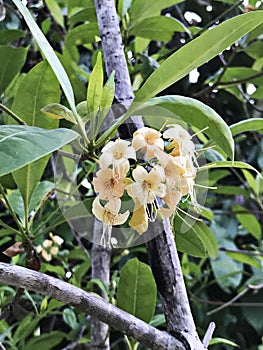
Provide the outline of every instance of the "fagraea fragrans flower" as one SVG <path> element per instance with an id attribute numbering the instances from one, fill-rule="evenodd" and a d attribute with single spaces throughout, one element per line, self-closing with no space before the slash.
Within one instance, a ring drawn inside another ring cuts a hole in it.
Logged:
<path id="1" fill-rule="evenodd" d="M 179 203 L 183 196 L 188 196 L 194 206 L 198 208 L 194 187 L 196 174 L 198 165 L 195 148 L 191 135 L 179 124 L 167 125 L 163 133 L 148 127 L 139 128 L 133 135 L 131 142 L 119 138 L 115 141 L 111 141 L 102 149 L 99 161 L 100 168 L 94 177 L 93 184 L 97 196 L 93 203 L 92 211 L 96 218 L 103 223 L 103 232 L 102 239 L 107 246 L 105 236 L 110 241 L 112 226 L 121 225 L 127 221 L 132 228 L 141 234 L 148 230 L 148 221 L 154 221 L 157 216 L 172 218 L 177 211 Z M 131 197 L 134 204 L 132 212 L 121 210 L 123 197 Z"/>

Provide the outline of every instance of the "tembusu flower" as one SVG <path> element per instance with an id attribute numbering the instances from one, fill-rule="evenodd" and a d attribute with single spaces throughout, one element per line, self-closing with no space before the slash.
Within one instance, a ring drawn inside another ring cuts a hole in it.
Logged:
<path id="1" fill-rule="evenodd" d="M 107 200 L 112 200 L 115 198 L 120 198 L 123 194 L 126 185 L 124 181 L 126 174 L 129 169 L 129 164 L 123 162 L 116 168 L 111 169 L 109 168 L 104 168 L 100 170 L 96 173 L 97 177 L 93 179 L 94 188 L 95 192 L 99 193 L 98 195 L 100 199 Z"/>
<path id="2" fill-rule="evenodd" d="M 146 169 L 141 166 L 137 166 L 137 168 L 133 170 L 132 175 L 135 181 L 135 182 L 127 186 L 127 191 L 130 197 L 135 198 L 139 205 L 144 205 L 147 203 L 153 203 L 156 197 L 164 197 L 166 188 L 162 182 L 164 179 L 164 173 L 162 168 L 154 168 L 148 173 Z"/>
<path id="3" fill-rule="evenodd" d="M 143 127 L 134 132 L 133 137 L 132 146 L 136 151 L 141 150 L 145 153 L 145 157 L 147 160 L 156 156 L 155 151 L 159 149 L 163 150 L 164 148 L 164 142 L 161 137 L 161 133 L 151 128 L 145 127 Z"/>
<path id="4" fill-rule="evenodd" d="M 105 247 L 110 245 L 112 226 L 121 225 L 129 218 L 129 211 L 120 214 L 121 202 L 125 195 L 126 200 L 128 195 L 134 201 L 134 209 L 128 225 L 141 234 L 148 230 L 148 221 L 155 221 L 158 213 L 163 217 L 173 217 L 177 210 L 178 204 L 183 196 L 188 195 L 193 205 L 198 207 L 194 189 L 197 163 L 195 148 L 191 135 L 180 125 L 175 124 L 162 133 L 151 128 L 145 127 L 138 129 L 133 135 L 132 143 L 119 139 L 109 142 L 102 150 L 99 162 L 101 168 L 96 174 L 93 181 L 95 191 L 97 196 L 93 203 L 92 211 L 96 218 L 103 222 L 103 230 L 101 242 Z M 141 163 L 136 156 L 137 150 L 143 153 Z M 102 206 L 101 200 L 107 201 Z M 130 159 L 136 160 L 130 164 Z M 163 138 L 169 140 L 164 142 Z"/>
<path id="5" fill-rule="evenodd" d="M 103 231 L 101 240 L 101 244 L 105 247 L 110 245 L 111 237 L 112 226 L 119 225 L 123 224 L 129 217 L 129 210 L 124 213 L 119 213 L 121 206 L 121 199 L 115 199 L 108 202 L 103 208 L 98 197 L 97 196 L 93 202 L 92 211 L 95 216 L 98 220 L 102 221 L 103 225 Z"/>
<path id="6" fill-rule="evenodd" d="M 110 141 L 107 145 L 103 147 L 102 151 L 102 155 L 100 157 L 100 164 L 102 168 L 106 168 L 113 164 L 113 167 L 117 167 L 122 163 L 124 162 L 129 165 L 128 159 L 136 159 L 136 155 L 135 150 L 134 148 L 130 146 L 130 142 L 125 140 L 118 139 L 113 142 L 114 141 Z"/>

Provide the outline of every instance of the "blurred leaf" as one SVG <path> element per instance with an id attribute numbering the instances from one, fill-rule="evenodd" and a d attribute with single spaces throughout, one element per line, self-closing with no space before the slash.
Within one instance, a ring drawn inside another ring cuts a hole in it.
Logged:
<path id="1" fill-rule="evenodd" d="M 6 125 L 2 125 L 0 128 L 0 150 L 1 148 L 0 157 L 1 161 L 0 176 L 7 174 L 21 168 L 26 165 L 49 154 L 75 139 L 79 136 L 76 132 L 64 128 L 51 130 L 45 130 L 40 128 L 28 126 Z"/>
<path id="2" fill-rule="evenodd" d="M 83 45 L 89 43 L 95 42 L 95 36 L 99 36 L 99 31 L 97 22 L 93 23 L 87 23 L 79 25 L 76 27 L 70 30 L 68 34 L 65 39 L 65 47 L 69 49 L 70 51 L 74 46 Z"/>
<path id="3" fill-rule="evenodd" d="M 135 258 L 128 261 L 124 266 L 121 271 L 119 283 L 119 287 L 117 293 L 117 306 L 146 322 L 150 322 L 154 314 L 156 298 L 157 291 L 155 281 L 152 274 L 151 270 L 149 266 L 141 262 L 136 258 Z"/>
<path id="4" fill-rule="evenodd" d="M 1 29 L 0 32 L 0 45 L 5 45 L 12 42 L 17 40 L 25 36 L 25 32 L 21 30 L 13 29 Z M 26 51 L 28 50 L 24 49 L 22 49 Z M 13 67 L 16 68 L 18 67 Z"/>
<path id="5" fill-rule="evenodd" d="M 232 209 L 241 225 L 259 241 L 261 240 L 261 226 L 256 217 L 252 214 L 248 212 L 245 208 L 240 205 L 233 205 Z"/>
<path id="6" fill-rule="evenodd" d="M 208 127 L 208 129 L 204 131 L 216 145 L 225 151 L 230 158 L 233 158 L 234 148 L 234 142 L 228 126 L 225 122 L 213 109 L 201 102 L 191 98 L 177 95 L 169 95 L 167 96 L 154 98 L 139 107 L 137 111 L 139 115 L 151 115 L 154 117 L 153 122 L 154 123 L 157 116 L 163 119 L 163 123 L 169 117 L 174 116 L 174 123 L 180 122 L 182 120 L 194 126 L 200 130 Z M 148 117 L 147 121 L 149 121 Z"/>
<path id="7" fill-rule="evenodd" d="M 235 343 L 229 340 L 223 338 L 215 337 L 217 338 L 212 338 L 209 344 L 210 345 L 220 344 L 220 343 L 228 345 L 235 347 L 239 347 L 240 346 Z"/>
<path id="8" fill-rule="evenodd" d="M 146 18 L 138 22 L 138 20 L 135 25 L 130 28 L 129 34 L 132 35 L 141 37 L 146 38 L 157 41 L 166 41 L 170 40 L 174 32 L 188 32 L 187 28 L 179 21 L 173 18 L 165 16 L 158 16 L 154 17 L 150 17 Z"/>
<path id="9" fill-rule="evenodd" d="M 240 133 L 251 131 L 262 131 L 263 133 L 263 119 L 261 118 L 250 118 L 252 119 L 243 120 L 237 123 L 230 126 L 230 131 L 231 129 L 232 136 L 234 136 Z"/>
<path id="10" fill-rule="evenodd" d="M 200 170 L 203 168 L 203 169 L 218 168 L 236 168 L 252 170 L 253 171 L 260 175 L 260 174 L 254 167 L 249 164 L 242 162 L 236 161 L 230 162 L 232 161 L 221 161 L 219 162 L 215 162 L 209 163 L 205 166 L 201 167 Z"/>
<path id="11" fill-rule="evenodd" d="M 163 314 L 156 314 L 158 315 L 154 315 L 150 323 L 151 326 L 156 327 L 163 325 L 167 324 L 166 323 L 165 315 Z"/>
<path id="12" fill-rule="evenodd" d="M 53 70 L 63 90 L 71 108 L 74 113 L 75 110 L 75 100 L 73 91 L 68 77 L 62 65 L 51 46 L 44 35 L 39 28 L 31 14 L 24 4 L 19 0 L 12 0 L 17 7 L 24 18 L 31 32 L 40 48 L 44 54 L 46 58 Z"/>
<path id="13" fill-rule="evenodd" d="M 41 112 L 45 114 L 54 119 L 64 119 L 69 121 L 72 123 L 76 124 L 76 122 L 73 114 L 71 110 L 70 110 L 66 107 L 60 104 L 56 103 L 52 103 L 41 108 Z"/>
<path id="14" fill-rule="evenodd" d="M 161 65 L 145 82 L 136 95 L 135 102 L 143 102 L 154 96 L 182 78 L 194 69 L 200 66 L 213 58 L 241 37 L 258 26 L 263 19 L 263 11 L 257 11 L 240 15 L 230 19 L 207 31 L 181 48 L 164 61 Z"/>
<path id="15" fill-rule="evenodd" d="M 92 279 L 88 282 L 87 287 L 90 290 L 92 290 L 92 287 L 95 286 L 99 287 L 99 288 L 105 295 L 106 296 L 107 296 L 109 291 L 108 292 L 108 288 L 106 284 L 103 280 L 99 279 Z"/>
<path id="16" fill-rule="evenodd" d="M 16 75 L 20 71 L 24 64 L 26 59 L 27 51 L 29 51 L 25 48 L 15 48 L 8 46 L 0 46 L 0 95 L 4 92 L 7 87 Z"/>
<path id="17" fill-rule="evenodd" d="M 129 10 L 130 17 L 132 23 L 136 23 L 138 21 L 148 17 L 152 17 L 156 15 L 159 15 L 162 9 L 169 7 L 178 3 L 182 2 L 182 0 L 172 0 L 154 1 L 154 2 L 150 0 L 133 0 L 131 6 Z"/>
<path id="18" fill-rule="evenodd" d="M 263 54 L 263 42 L 261 41 L 256 41 L 252 43 L 244 50 L 249 56 L 250 56 L 255 59 L 262 58 Z"/>
<path id="19" fill-rule="evenodd" d="M 64 321 L 70 328 L 75 329 L 79 327 L 75 313 L 71 308 L 65 308 L 63 311 L 63 319 Z"/>
<path id="20" fill-rule="evenodd" d="M 97 20 L 95 8 L 93 3 L 93 5 L 89 7 L 88 6 L 83 9 L 78 10 L 71 15 L 68 20 L 70 27 L 74 27 L 77 24 L 83 22 L 91 22 L 89 23 L 96 22 Z"/>
<path id="21" fill-rule="evenodd" d="M 177 249 L 182 252 L 195 257 L 206 257 L 207 253 L 205 243 L 196 230 L 195 231 L 191 222 L 187 222 L 188 218 L 185 216 L 184 221 L 177 215 L 174 220 L 174 224 L 173 224 Z"/>
<path id="22" fill-rule="evenodd" d="M 227 255 L 233 259 L 235 259 L 235 260 L 251 266 L 253 266 L 258 269 L 261 269 L 262 267 L 260 260 L 255 256 L 251 256 L 247 254 L 243 253 L 233 252 L 227 252 Z"/>
<path id="23" fill-rule="evenodd" d="M 63 28 L 64 28 L 64 17 L 63 17 L 61 9 L 58 4 L 56 0 L 45 0 L 45 2 L 51 13 L 56 22 Z"/>
<path id="24" fill-rule="evenodd" d="M 62 340 L 66 337 L 66 334 L 60 331 L 50 331 L 52 332 L 45 333 L 30 339 L 23 348 L 23 350 L 30 350 L 34 349 L 41 350 L 50 350 L 54 349 L 56 345 L 60 344 Z"/>

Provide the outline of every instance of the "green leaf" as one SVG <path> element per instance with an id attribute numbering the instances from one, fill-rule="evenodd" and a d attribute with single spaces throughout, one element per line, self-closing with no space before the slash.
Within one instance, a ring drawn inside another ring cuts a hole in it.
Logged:
<path id="1" fill-rule="evenodd" d="M 214 235 L 208 226 L 203 222 L 198 221 L 193 225 L 192 229 L 198 234 L 205 246 L 207 253 L 208 256 L 212 258 L 216 258 L 218 254 L 218 244 L 214 236 Z"/>
<path id="2" fill-rule="evenodd" d="M 101 126 L 111 107 L 114 97 L 115 87 L 115 83 L 114 79 L 115 75 L 115 71 L 113 71 L 110 76 L 103 88 L 101 100 L 100 105 L 100 109 L 97 119 L 96 134 L 98 133 Z"/>
<path id="3" fill-rule="evenodd" d="M 233 205 L 232 209 L 241 225 L 259 241 L 261 240 L 261 226 L 257 219 L 254 215 L 250 213 L 243 207 L 239 205 Z"/>
<path id="4" fill-rule="evenodd" d="M 230 126 L 230 131 L 231 129 L 232 136 L 234 136 L 240 133 L 251 131 L 263 131 L 263 119 L 261 118 L 251 118 L 253 119 L 243 120 Z"/>
<path id="5" fill-rule="evenodd" d="M 235 168 L 246 169 L 251 170 L 255 172 L 261 176 L 261 175 L 254 167 L 249 164 L 242 162 L 236 161 L 230 162 L 232 161 L 218 161 L 220 162 L 215 162 L 209 163 L 205 166 L 200 167 L 199 170 L 205 169 L 218 168 Z"/>
<path id="6" fill-rule="evenodd" d="M 189 227 L 179 216 L 176 216 L 174 220 L 174 226 L 173 224 L 175 234 L 175 238 L 177 249 L 182 252 L 195 257 L 206 257 L 207 253 L 205 244 L 203 240 L 200 236 L 198 232 L 193 229 L 194 224 L 189 223 Z M 185 220 L 187 220 L 186 218 L 185 216 Z"/>
<path id="7" fill-rule="evenodd" d="M 220 343 L 229 345 L 234 347 L 238 347 L 240 346 L 235 343 L 229 340 L 223 338 L 215 337 L 217 338 L 212 338 L 209 344 L 210 345 L 218 344 Z"/>
<path id="8" fill-rule="evenodd" d="M 188 32 L 187 28 L 179 21 L 171 17 L 162 16 L 151 17 L 145 18 L 139 22 L 137 21 L 135 25 L 130 28 L 129 34 L 132 35 L 141 37 L 146 38 L 157 41 L 169 41 L 174 33 L 175 32 Z"/>
<path id="9" fill-rule="evenodd" d="M 235 260 L 243 263 L 249 265 L 253 266 L 258 269 L 260 270 L 262 267 L 262 265 L 259 259 L 256 257 L 241 253 L 231 252 L 227 252 L 227 255 L 233 259 L 235 259 Z"/>
<path id="10" fill-rule="evenodd" d="M 35 66 L 34 66 L 24 78 L 17 91 L 12 107 L 12 111 L 25 121 L 27 125 L 40 127 L 47 129 L 52 129 L 58 127 L 60 121 L 45 116 L 41 111 L 42 107 L 50 103 L 59 102 L 60 98 L 60 90 L 58 82 L 52 70 L 46 61 L 43 61 Z M 8 124 L 15 124 L 9 117 Z"/>
<path id="11" fill-rule="evenodd" d="M 51 13 L 56 22 L 63 28 L 64 28 L 64 17 L 63 17 L 61 9 L 58 4 L 56 0 L 45 0 L 45 2 Z"/>
<path id="12" fill-rule="evenodd" d="M 154 314 L 156 300 L 156 296 L 157 292 L 156 286 L 151 270 L 149 266 L 141 262 L 136 258 L 135 258 L 128 261 L 124 266 L 121 271 L 119 286 L 117 293 L 117 306 L 146 322 L 150 322 Z"/>
<path id="13" fill-rule="evenodd" d="M 49 129 L 52 129 L 58 126 L 59 122 L 58 120 L 47 117 L 40 111 L 43 106 L 51 102 L 59 101 L 60 97 L 60 90 L 58 82 L 52 70 L 45 60 L 37 65 L 26 75 L 17 92 L 13 103 L 12 110 L 24 120 L 28 125 L 42 127 Z M 13 173 L 14 179 L 23 197 L 25 206 L 25 210 L 27 213 L 30 198 L 37 184 L 42 176 L 49 158 L 48 156 L 37 160 L 37 161 L 26 166 Z"/>
<path id="14" fill-rule="evenodd" d="M 194 69 L 200 66 L 210 60 L 231 45 L 237 40 L 244 35 L 258 26 L 263 20 L 263 11 L 256 11 L 237 16 L 228 20 L 217 26 L 207 31 L 181 48 L 163 62 L 159 68 L 155 70 L 138 92 L 135 99 L 135 102 L 143 102 L 154 96 L 182 78 Z"/>
<path id="15" fill-rule="evenodd" d="M 262 41 L 256 41 L 252 43 L 244 50 L 249 56 L 250 56 L 255 59 L 262 58 L 263 54 L 263 45 Z"/>
<path id="16" fill-rule="evenodd" d="M 88 282 L 87 287 L 90 290 L 92 290 L 92 287 L 95 286 L 99 287 L 99 288 L 105 295 L 106 296 L 107 296 L 109 292 L 108 288 L 106 284 L 103 280 L 96 278 L 98 279 L 92 279 Z"/>
<path id="17" fill-rule="evenodd" d="M 4 125 L 0 127 L 0 162 L 1 160 L 0 176 L 4 175 L 19 169 L 26 165 L 31 163 L 57 150 L 61 147 L 77 138 L 79 134 L 72 130 L 64 129 L 65 128 L 51 130 L 47 130 L 35 127 L 28 126 Z"/>
<path id="18" fill-rule="evenodd" d="M 95 65 L 90 76 L 87 93 L 87 99 L 88 113 L 93 114 L 93 112 L 97 113 L 99 109 L 101 102 L 103 90 L 103 81 L 104 77 L 102 63 L 102 55 L 100 51 L 97 56 L 96 64 Z"/>
<path id="19" fill-rule="evenodd" d="M 66 334 L 60 331 L 54 331 L 46 333 L 45 333 L 30 339 L 23 348 L 23 350 L 30 350 L 34 349 L 43 350 L 50 350 L 55 349 L 56 345 L 60 344 L 62 340 L 66 337 Z"/>
<path id="20" fill-rule="evenodd" d="M 26 33 L 24 31 L 15 29 L 1 29 L 0 34 L 0 45 L 5 45 L 12 42 L 17 40 L 25 36 Z"/>
<path id="21" fill-rule="evenodd" d="M 15 48 L 8 46 L 1 46 L 0 49 L 0 95 L 4 92 L 7 87 L 16 75 L 18 73 L 19 73 L 24 64 L 26 57 L 27 53 L 27 49 L 25 48 Z"/>
<path id="22" fill-rule="evenodd" d="M 170 123 L 172 116 L 175 124 L 180 119 L 201 130 L 207 127 L 209 128 L 204 131 L 216 145 L 226 152 L 229 157 L 233 159 L 234 147 L 234 142 L 228 126 L 225 122 L 213 109 L 201 102 L 191 98 L 175 95 L 153 98 L 141 106 L 137 111 L 139 115 L 151 115 L 155 117 L 151 121 L 156 124 L 156 117 L 163 119 L 163 123 L 169 117 Z M 160 107 L 159 109 L 155 107 Z"/>
<path id="23" fill-rule="evenodd" d="M 73 14 L 69 16 L 69 18 L 68 22 L 71 28 L 73 27 L 77 24 L 82 22 L 86 22 L 95 23 L 97 20 L 95 8 L 93 2 L 93 6 L 88 7 L 88 6 L 83 9 L 78 10 Z"/>
<path id="24" fill-rule="evenodd" d="M 82 45 L 89 43 L 91 43 L 95 41 L 95 37 L 100 35 L 97 22 L 93 23 L 86 23 L 78 26 L 70 30 L 68 34 L 65 39 L 65 44 L 64 44 L 67 49 L 70 50 L 75 46 Z"/>
<path id="25" fill-rule="evenodd" d="M 73 329 L 79 328 L 77 327 L 80 325 L 78 325 L 76 316 L 74 312 L 71 308 L 65 308 L 63 311 L 63 319 L 66 324 Z"/>
<path id="26" fill-rule="evenodd" d="M 46 58 L 53 70 L 63 90 L 68 101 L 72 111 L 75 112 L 75 100 L 73 91 L 68 77 L 61 63 L 55 53 L 53 49 L 40 29 L 29 11 L 23 3 L 19 0 L 12 0 L 17 7 L 24 18 L 31 32 L 40 48 L 44 54 Z"/>
<path id="27" fill-rule="evenodd" d="M 133 0 L 129 12 L 131 20 L 132 23 L 136 23 L 135 22 L 143 19 L 144 18 L 151 17 L 159 15 L 162 9 L 169 7 L 178 3 L 182 2 L 182 0 L 165 0 L 161 1 L 143 0 Z"/>
<path id="28" fill-rule="evenodd" d="M 56 103 L 52 103 L 45 106 L 42 109 L 41 107 L 41 112 L 45 114 L 54 119 L 64 119 L 69 121 L 72 123 L 76 124 L 76 122 L 73 114 L 71 110 L 64 106 L 60 104 Z"/>

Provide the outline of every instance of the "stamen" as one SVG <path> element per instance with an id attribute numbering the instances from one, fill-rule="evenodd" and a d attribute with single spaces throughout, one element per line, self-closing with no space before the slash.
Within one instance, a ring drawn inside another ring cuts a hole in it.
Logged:
<path id="1" fill-rule="evenodd" d="M 209 129 L 209 126 L 206 127 L 201 130 L 200 130 L 194 134 L 190 136 L 193 137 L 203 132 L 208 129 Z"/>

